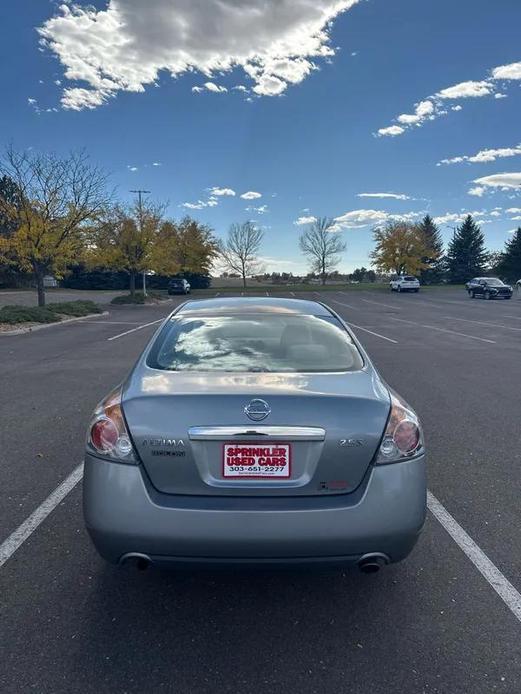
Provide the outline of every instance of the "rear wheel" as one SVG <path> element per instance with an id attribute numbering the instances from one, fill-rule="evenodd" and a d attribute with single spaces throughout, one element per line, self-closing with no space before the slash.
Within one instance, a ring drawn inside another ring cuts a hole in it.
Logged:
<path id="1" fill-rule="evenodd" d="M 491 295 L 489 291 L 486 291 L 484 294 L 484 298 L 487 300 L 491 300 Z"/>
<path id="2" fill-rule="evenodd" d="M 469 291 L 468 293 L 470 298 L 473 299 L 477 298 L 475 296 L 475 292 L 473 291 Z"/>
<path id="3" fill-rule="evenodd" d="M 397 288 L 398 293 L 402 292 L 401 291 L 401 287 L 399 284 Z"/>
<path id="4" fill-rule="evenodd" d="M 509 300 L 513 297 L 509 296 L 506 296 L 505 299 L 507 300 Z"/>
<path id="5" fill-rule="evenodd" d="M 415 289 L 414 292 L 417 293 L 419 292 L 419 289 Z"/>

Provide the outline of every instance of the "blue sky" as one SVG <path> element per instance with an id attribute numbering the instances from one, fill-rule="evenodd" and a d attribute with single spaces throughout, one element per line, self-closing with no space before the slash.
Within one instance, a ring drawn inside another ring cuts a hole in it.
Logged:
<path id="1" fill-rule="evenodd" d="M 232 222 L 253 219 L 266 228 L 262 254 L 270 270 L 302 271 L 307 267 L 297 248 L 303 221 L 315 215 L 333 217 L 348 246 L 340 270 L 369 264 L 373 225 L 401 216 L 409 220 L 428 212 L 438 219 L 446 240 L 463 212 L 477 212 L 490 249 L 501 249 L 511 230 L 521 224 L 521 6 L 518 0 L 439 0 L 430 3 L 413 0 L 208 0 L 119 0 L 116 7 L 102 0 L 79 6 L 36 0 L 2 4 L 0 11 L 1 129 L 5 143 L 62 153 L 83 147 L 108 170 L 122 200 L 130 198 L 129 189 L 148 188 L 156 200 L 169 201 L 169 214 L 177 218 L 188 212 L 223 236 Z"/>

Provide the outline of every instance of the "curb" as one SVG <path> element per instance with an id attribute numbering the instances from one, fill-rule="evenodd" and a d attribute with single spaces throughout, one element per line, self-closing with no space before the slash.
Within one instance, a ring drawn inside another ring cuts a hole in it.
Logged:
<path id="1" fill-rule="evenodd" d="M 109 315 L 109 311 L 104 311 L 101 313 L 89 314 L 85 316 L 75 317 L 47 324 L 38 325 L 7 331 L 0 331 L 0 338 L 3 336 L 10 336 L 30 333 L 44 329 L 65 325 L 67 324 L 84 320 L 91 318 Z"/>

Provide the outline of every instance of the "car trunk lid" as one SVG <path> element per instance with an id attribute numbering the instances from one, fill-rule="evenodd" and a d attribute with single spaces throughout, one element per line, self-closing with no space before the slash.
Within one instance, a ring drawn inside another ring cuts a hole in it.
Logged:
<path id="1" fill-rule="evenodd" d="M 387 389 L 373 371 L 327 374 L 256 374 L 161 372 L 147 368 L 140 377 L 134 376 L 124 389 L 123 408 L 135 447 L 153 485 L 161 492 L 172 494 L 254 496 L 308 495 L 352 492 L 359 486 L 377 450 L 389 413 L 389 397 Z M 253 455 L 256 467 L 260 460 L 282 463 L 279 476 L 238 475 L 225 473 L 225 454 L 242 463 Z M 247 412 L 256 417 L 266 413 L 251 402 L 263 400 L 270 411 L 262 421 L 251 420 Z"/>

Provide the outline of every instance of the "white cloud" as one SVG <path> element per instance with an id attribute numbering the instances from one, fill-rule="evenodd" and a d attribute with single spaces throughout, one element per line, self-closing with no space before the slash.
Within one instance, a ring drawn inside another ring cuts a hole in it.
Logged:
<path id="1" fill-rule="evenodd" d="M 415 112 L 411 114 L 404 113 L 396 117 L 395 121 L 402 126 L 392 125 L 378 130 L 378 136 L 384 136 L 389 135 L 394 136 L 403 134 L 407 130 L 415 126 L 419 127 L 428 120 L 434 120 L 449 113 L 444 106 L 444 102 L 456 99 L 464 99 L 488 97 L 493 95 L 498 100 L 508 97 L 506 93 L 498 91 L 497 80 L 521 80 L 521 61 L 497 67 L 491 71 L 491 76 L 486 79 L 478 81 L 470 80 L 461 82 L 442 89 L 416 105 Z M 425 106 L 431 111 L 422 113 L 417 110 L 423 108 L 423 104 L 431 104 L 432 108 Z M 451 111 L 462 111 L 462 106 L 458 104 L 451 107 Z"/>
<path id="2" fill-rule="evenodd" d="M 243 85 L 237 85 L 233 87 L 232 86 L 232 91 L 237 91 L 245 93 L 249 93 L 249 90 Z"/>
<path id="3" fill-rule="evenodd" d="M 243 199 L 248 200 L 252 200 L 261 198 L 263 196 L 259 193 L 254 191 L 249 191 L 244 193 L 239 196 Z"/>
<path id="4" fill-rule="evenodd" d="M 514 208 L 510 208 L 506 209 L 506 213 L 511 214 L 521 214 L 521 208 L 520 208 L 512 207 Z"/>
<path id="5" fill-rule="evenodd" d="M 388 193 L 361 193 L 356 195 L 357 197 L 364 198 L 386 198 L 400 200 L 409 200 L 413 199 L 409 196 L 404 194 Z"/>
<path id="6" fill-rule="evenodd" d="M 160 162 L 153 162 L 152 165 L 154 167 L 158 167 L 162 166 L 162 163 Z"/>
<path id="7" fill-rule="evenodd" d="M 470 189 L 469 188 L 468 194 L 472 196 L 478 197 L 482 197 L 485 193 L 486 192 L 486 188 L 482 186 L 477 186 Z"/>
<path id="8" fill-rule="evenodd" d="M 521 80 L 521 62 L 517 62 L 497 67 L 492 70 L 492 75 L 493 79 L 499 80 L 503 79 L 508 80 Z"/>
<path id="9" fill-rule="evenodd" d="M 136 166 L 132 166 L 128 165 L 127 168 L 130 170 L 128 171 L 134 172 L 138 171 L 138 167 Z"/>
<path id="10" fill-rule="evenodd" d="M 424 120 L 432 115 L 435 109 L 433 102 L 429 100 L 419 102 L 416 106 L 414 114 L 402 114 L 396 119 L 401 123 L 407 125 L 419 124 Z"/>
<path id="11" fill-rule="evenodd" d="M 475 211 L 462 211 L 455 213 L 445 213 L 444 215 L 438 216 L 434 218 L 434 222 L 439 225 L 450 223 L 460 223 L 469 215 L 479 219 L 479 224 L 488 223 L 481 218 L 485 218 L 489 213 L 485 210 L 479 210 Z"/>
<path id="12" fill-rule="evenodd" d="M 254 212 L 262 215 L 268 212 L 268 206 L 269 205 L 265 204 L 264 205 L 257 207 L 251 206 L 246 208 L 246 211 L 250 212 Z"/>
<path id="13" fill-rule="evenodd" d="M 64 108 L 71 110 L 94 109 L 103 104 L 110 98 L 111 92 L 107 90 L 93 90 L 82 88 L 66 88 L 62 94 L 61 103 Z"/>
<path id="14" fill-rule="evenodd" d="M 230 196 L 232 197 L 236 195 L 235 191 L 233 189 L 227 188 L 212 187 L 210 190 L 211 195 L 220 197 L 223 196 Z"/>
<path id="15" fill-rule="evenodd" d="M 509 173 L 495 174 L 479 178 L 473 181 L 477 186 L 484 187 L 499 188 L 503 190 L 518 189 L 521 193 L 521 172 Z"/>
<path id="16" fill-rule="evenodd" d="M 472 98 L 488 96 L 494 92 L 494 84 L 488 81 L 465 81 L 444 89 L 434 95 L 441 99 L 449 99 Z"/>
<path id="17" fill-rule="evenodd" d="M 195 70 L 210 79 L 214 73 L 225 73 L 240 67 L 253 82 L 253 91 L 259 95 L 277 95 L 285 91 L 289 85 L 300 83 L 317 67 L 316 61 L 331 58 L 335 53 L 329 34 L 334 20 L 360 0 L 235 0 L 156 0 L 152 3 L 144 3 L 140 0 L 108 0 L 105 9 L 62 2 L 56 14 L 38 28 L 43 44 L 58 57 L 63 66 L 65 79 L 82 82 L 84 86 L 65 89 L 62 99 L 63 107 L 72 109 L 95 108 L 120 91 L 141 92 L 148 85 L 156 83 L 160 72 L 165 71 L 176 77 Z M 216 85 L 217 89 L 206 86 L 211 91 L 223 91 Z"/>
<path id="18" fill-rule="evenodd" d="M 405 132 L 405 128 L 397 125 L 393 125 L 388 127 L 379 129 L 377 134 L 380 136 L 397 136 L 402 134 Z"/>
<path id="19" fill-rule="evenodd" d="M 383 224 L 389 221 L 409 221 L 416 220 L 422 214 L 419 212 L 409 212 L 401 214 L 393 214 L 386 211 L 367 209 L 358 209 L 346 213 L 334 219 L 336 227 L 332 230 L 339 231 L 345 229 L 354 229 Z"/>
<path id="20" fill-rule="evenodd" d="M 28 104 L 31 105 L 35 105 L 37 102 L 38 101 L 34 98 L 29 97 L 27 100 Z"/>
<path id="21" fill-rule="evenodd" d="M 300 226 L 306 225 L 314 223 L 317 219 L 316 217 L 311 215 L 306 215 L 308 216 L 301 216 L 296 220 L 294 222 L 295 225 Z"/>
<path id="22" fill-rule="evenodd" d="M 196 203 L 184 202 L 181 206 L 188 209 L 200 210 L 208 206 L 208 203 L 200 200 Z"/>
<path id="23" fill-rule="evenodd" d="M 506 158 L 521 155 L 521 142 L 519 145 L 508 148 L 486 149 L 480 151 L 474 155 L 468 156 L 469 155 L 458 156 L 453 158 L 440 160 L 437 165 L 445 164 L 447 165 L 464 162 L 479 163 L 493 162 L 500 158 Z"/>
<path id="24" fill-rule="evenodd" d="M 215 93 L 227 93 L 228 89 L 224 86 L 218 85 L 212 82 L 207 82 L 200 86 L 196 86 L 192 87 L 192 92 L 196 93 L 200 93 L 206 90 Z"/>

